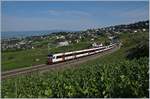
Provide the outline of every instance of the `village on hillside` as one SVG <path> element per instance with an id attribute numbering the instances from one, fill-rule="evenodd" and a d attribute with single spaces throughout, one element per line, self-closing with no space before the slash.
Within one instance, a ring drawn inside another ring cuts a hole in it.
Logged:
<path id="1" fill-rule="evenodd" d="M 91 46 L 103 45 L 107 45 L 110 43 L 114 43 L 118 41 L 118 37 L 120 33 L 131 33 L 142 32 L 146 32 L 148 31 L 149 21 L 143 21 L 135 23 L 124 25 L 118 25 L 114 26 L 106 27 L 95 29 L 87 29 L 86 31 L 70 32 L 61 32 L 51 33 L 48 35 L 35 36 L 20 38 L 15 38 L 3 39 L 1 45 L 2 51 L 13 51 L 29 49 L 42 48 L 40 47 L 46 48 L 52 46 L 56 47 L 67 46 L 71 44 L 74 44 L 82 42 L 87 40 L 91 42 Z"/>

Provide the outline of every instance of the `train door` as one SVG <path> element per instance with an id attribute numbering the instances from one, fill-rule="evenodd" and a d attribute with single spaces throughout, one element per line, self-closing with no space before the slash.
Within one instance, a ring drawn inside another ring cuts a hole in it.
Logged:
<path id="1" fill-rule="evenodd" d="M 74 55 L 74 59 L 76 59 L 76 53 L 72 54 Z"/>
<path id="2" fill-rule="evenodd" d="M 62 57 L 62 61 L 65 61 L 65 54 L 63 53 Z"/>

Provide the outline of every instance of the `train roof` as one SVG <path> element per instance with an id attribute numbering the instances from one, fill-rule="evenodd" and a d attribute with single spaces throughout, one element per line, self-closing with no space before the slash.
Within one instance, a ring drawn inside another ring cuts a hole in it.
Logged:
<path id="1" fill-rule="evenodd" d="M 100 49 L 106 47 L 104 46 L 102 47 L 92 48 L 80 50 L 67 52 L 61 53 L 53 54 L 53 56 L 58 56 L 71 54 L 76 53 L 87 51 L 89 51 L 95 49 Z"/>
<path id="2" fill-rule="evenodd" d="M 53 54 L 49 53 L 51 54 L 48 54 L 49 57 L 53 56 Z"/>

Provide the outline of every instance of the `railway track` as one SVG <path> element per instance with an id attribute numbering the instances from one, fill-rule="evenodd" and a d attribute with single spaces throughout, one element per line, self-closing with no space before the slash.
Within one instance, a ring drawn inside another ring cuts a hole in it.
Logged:
<path id="1" fill-rule="evenodd" d="M 99 57 L 113 52 L 117 50 L 118 49 L 120 48 L 116 46 L 116 47 L 113 48 L 113 49 L 103 52 L 89 56 L 84 57 L 77 59 L 72 60 L 60 63 L 49 65 L 43 64 L 30 67 L 28 67 L 17 69 L 12 70 L 3 72 L 1 74 L 1 78 L 2 80 L 8 78 L 19 75 L 28 74 L 34 72 L 41 72 L 50 71 L 48 70 L 53 69 L 71 66 L 76 66 L 82 63 L 90 60 L 95 59 Z"/>

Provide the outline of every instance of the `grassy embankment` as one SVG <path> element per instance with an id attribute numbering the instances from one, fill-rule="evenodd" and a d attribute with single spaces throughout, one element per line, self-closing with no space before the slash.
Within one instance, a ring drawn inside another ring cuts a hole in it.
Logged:
<path id="1" fill-rule="evenodd" d="M 72 44 L 68 46 L 60 47 L 55 47 L 57 46 L 52 47 L 48 52 L 48 48 L 46 46 L 41 48 L 36 49 L 32 49 L 20 51 L 10 52 L 2 52 L 2 71 L 10 70 L 12 69 L 25 67 L 30 66 L 41 64 L 45 64 L 47 60 L 47 57 L 48 53 L 58 53 L 63 52 L 76 50 L 83 49 L 89 47 L 89 42 L 81 42 L 77 44 Z"/>
<path id="2" fill-rule="evenodd" d="M 125 56 L 127 56 L 127 51 L 135 46 L 144 40 L 148 41 L 148 37 L 147 33 L 139 33 L 137 34 L 122 34 L 120 37 L 123 44 L 124 44 L 121 49 L 109 55 L 104 56 L 95 60 L 88 61 L 87 63 L 80 64 L 79 68 L 70 68 L 62 70 L 57 71 L 53 71 L 43 74 L 34 73 L 30 75 L 24 76 L 19 76 L 13 79 L 9 79 L 2 82 L 2 96 L 5 97 L 119 97 L 136 97 L 148 97 L 148 78 L 149 80 L 148 73 L 148 57 L 143 56 L 139 58 L 129 59 Z"/>
<path id="3" fill-rule="evenodd" d="M 42 64 L 46 64 L 47 59 L 47 55 L 50 53 L 55 54 L 53 53 L 58 53 L 77 50 L 88 48 L 91 46 L 90 38 L 87 38 L 83 39 L 78 43 L 70 44 L 69 46 L 57 47 L 57 45 L 52 44 L 48 50 L 48 42 L 52 42 L 57 38 L 53 37 L 49 37 L 49 39 L 47 40 L 42 40 L 36 41 L 35 39 L 32 44 L 37 47 L 38 46 L 41 48 L 32 49 L 22 50 L 14 51 L 10 51 L 2 52 L 2 71 L 5 71 L 13 69 L 26 67 Z M 105 39 L 107 38 L 103 36 L 101 36 L 97 39 L 95 40 L 98 42 L 103 42 L 103 43 L 109 39 Z"/>

